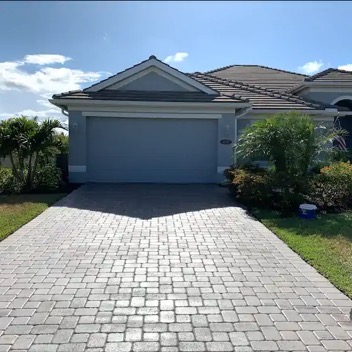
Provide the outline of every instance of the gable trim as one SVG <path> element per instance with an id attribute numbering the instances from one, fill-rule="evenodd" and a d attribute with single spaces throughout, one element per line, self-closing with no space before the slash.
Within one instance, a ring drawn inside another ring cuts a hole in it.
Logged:
<path id="1" fill-rule="evenodd" d="M 166 79 L 167 79 L 181 87 L 186 89 L 189 91 L 198 91 L 196 88 L 182 81 L 175 77 L 168 74 L 154 66 L 152 66 L 136 74 L 132 75 L 121 81 L 114 84 L 112 84 L 105 88 L 105 89 L 110 90 L 113 85 L 115 87 L 112 89 L 117 89 L 121 88 L 126 85 L 143 77 L 150 73 L 155 73 Z"/>
<path id="2" fill-rule="evenodd" d="M 333 105 L 337 103 L 342 100 L 351 100 L 352 102 L 352 98 L 351 94 L 350 96 L 345 95 L 347 96 L 341 96 L 333 100 L 330 104 L 331 105 Z"/>
<path id="3" fill-rule="evenodd" d="M 110 78 L 92 86 L 85 89 L 85 91 L 92 92 L 96 92 L 103 89 L 122 81 L 147 69 L 150 67 L 154 66 L 168 74 L 193 87 L 196 89 L 208 94 L 218 94 L 218 92 L 212 89 L 179 71 L 164 63 L 152 57 L 150 59 L 128 69 Z"/>

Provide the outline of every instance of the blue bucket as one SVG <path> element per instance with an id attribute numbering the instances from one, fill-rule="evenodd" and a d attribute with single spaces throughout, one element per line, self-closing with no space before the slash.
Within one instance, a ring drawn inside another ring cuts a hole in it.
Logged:
<path id="1" fill-rule="evenodd" d="M 299 207 L 299 217 L 305 219 L 312 219 L 316 218 L 316 213 L 317 207 L 313 204 L 301 204 Z"/>

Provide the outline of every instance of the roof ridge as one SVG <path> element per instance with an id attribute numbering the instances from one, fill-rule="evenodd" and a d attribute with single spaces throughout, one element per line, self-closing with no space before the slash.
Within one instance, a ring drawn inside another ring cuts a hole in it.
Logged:
<path id="1" fill-rule="evenodd" d="M 243 82 L 231 80 L 210 75 L 202 73 L 199 74 L 202 75 L 207 79 L 214 81 L 212 82 L 222 83 L 229 86 L 235 86 L 237 85 L 245 89 L 250 90 L 255 90 L 260 93 L 262 93 L 268 96 L 273 96 L 279 98 L 284 99 L 295 102 L 300 102 L 308 106 L 322 106 L 322 105 L 309 102 L 300 97 L 298 97 L 292 94 L 284 93 L 279 92 L 258 86 L 248 84 Z"/>
<path id="2" fill-rule="evenodd" d="M 309 77 L 308 75 L 301 73 L 291 71 L 277 68 L 272 67 L 263 65 L 253 64 L 232 64 L 234 65 L 230 65 L 226 66 L 216 69 L 204 72 L 206 74 L 208 74 L 220 71 L 233 67 L 237 66 L 237 67 L 241 66 L 248 67 L 259 67 L 276 71 L 287 73 L 295 75 L 301 75 L 299 76 Z"/>
<path id="3" fill-rule="evenodd" d="M 327 69 L 326 69 L 311 76 L 309 76 L 303 81 L 312 81 L 319 77 L 320 77 L 326 74 L 335 70 L 337 70 L 333 68 L 329 68 Z"/>
<path id="4" fill-rule="evenodd" d="M 234 66 L 236 65 L 226 65 L 228 66 L 219 67 L 221 68 L 210 70 L 203 73 L 208 74 L 220 71 Z"/>
<path id="5" fill-rule="evenodd" d="M 324 70 L 315 74 L 316 75 L 308 76 L 305 80 L 303 80 L 308 82 L 313 81 L 317 78 L 321 77 L 329 73 L 334 71 L 336 72 L 347 73 L 352 75 L 352 71 L 342 70 L 337 68 L 333 68 L 331 67 L 329 68 Z"/>

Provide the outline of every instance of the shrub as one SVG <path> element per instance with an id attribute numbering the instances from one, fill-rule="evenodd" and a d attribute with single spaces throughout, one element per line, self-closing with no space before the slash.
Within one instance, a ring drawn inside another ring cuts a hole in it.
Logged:
<path id="1" fill-rule="evenodd" d="M 348 162 L 339 162 L 324 167 L 320 170 L 320 174 L 314 175 L 309 182 L 309 191 L 307 197 L 309 201 L 315 204 L 320 208 L 327 211 L 341 211 L 347 209 L 352 202 L 352 165 Z"/>
<path id="2" fill-rule="evenodd" d="M 304 202 L 305 198 L 304 194 L 307 187 L 306 177 L 300 176 L 294 176 L 284 173 L 278 173 L 270 172 L 270 176 L 273 189 L 273 198 L 272 202 L 271 207 L 280 211 L 286 215 L 293 212 L 296 212 L 300 204 Z"/>
<path id="3" fill-rule="evenodd" d="M 254 172 L 246 169 L 236 168 L 228 170 L 227 173 L 228 177 L 232 177 L 232 180 L 230 188 L 235 195 L 237 199 L 247 206 L 266 206 L 270 203 L 270 199 L 272 195 L 270 179 L 266 171 L 258 172 Z"/>
<path id="4" fill-rule="evenodd" d="M 23 184 L 20 183 L 13 175 L 12 170 L 8 168 L 0 167 L 0 193 L 9 194 L 16 194 L 21 192 L 23 188 Z"/>
<path id="5" fill-rule="evenodd" d="M 58 189 L 62 186 L 63 183 L 62 178 L 62 174 L 61 170 L 52 163 L 49 163 L 39 168 L 37 172 L 36 179 L 36 190 L 41 191 L 54 191 Z"/>
<path id="6" fill-rule="evenodd" d="M 293 177 L 284 173 L 276 173 L 258 168 L 248 167 L 250 168 L 230 168 L 225 171 L 225 175 L 231 182 L 230 189 L 238 200 L 242 203 L 250 207 L 270 208 L 278 210 L 286 214 L 297 210 L 299 205 L 304 201 L 305 178 L 301 177 Z"/>

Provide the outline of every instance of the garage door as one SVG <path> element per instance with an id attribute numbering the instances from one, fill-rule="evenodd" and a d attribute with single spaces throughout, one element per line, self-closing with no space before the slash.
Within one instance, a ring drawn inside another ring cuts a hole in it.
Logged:
<path id="1" fill-rule="evenodd" d="M 209 183 L 216 182 L 217 156 L 217 120 L 187 119 L 135 119 L 104 117 L 87 117 L 87 177 L 89 182 L 144 182 L 167 183 Z"/>

